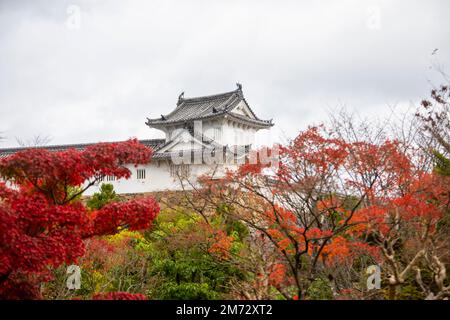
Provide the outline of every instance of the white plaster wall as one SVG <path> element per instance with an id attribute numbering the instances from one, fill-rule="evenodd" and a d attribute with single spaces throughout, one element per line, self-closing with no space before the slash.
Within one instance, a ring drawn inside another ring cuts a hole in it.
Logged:
<path id="1" fill-rule="evenodd" d="M 220 144 L 224 144 L 223 134 L 224 128 L 223 129 L 224 123 L 223 119 L 211 121 L 203 122 L 202 125 L 202 134 L 211 139 L 215 139 L 216 142 Z M 221 133 L 220 132 L 220 137 L 215 137 L 215 128 L 220 129 Z"/>
<path id="2" fill-rule="evenodd" d="M 194 126 L 195 130 L 197 130 L 207 137 L 211 139 L 217 138 L 214 140 L 220 144 L 222 143 L 223 131 L 223 127 L 224 123 L 223 119 L 216 119 L 211 121 L 202 121 L 199 127 L 198 121 Z M 191 140 L 188 130 L 184 129 L 182 124 L 181 126 L 168 128 L 166 134 L 166 138 L 171 140 L 175 138 L 180 141 L 184 137 L 187 142 Z M 179 143 L 171 150 L 182 150 L 189 145 Z M 220 129 L 222 133 L 220 137 L 216 138 L 215 133 L 215 129 Z"/>
<path id="3" fill-rule="evenodd" d="M 231 121 L 226 121 L 223 126 L 223 144 L 234 145 L 240 145 L 253 144 L 255 140 L 255 134 L 257 130 L 255 128 L 251 128 L 243 126 Z"/>
<path id="4" fill-rule="evenodd" d="M 216 119 L 211 121 L 203 121 L 201 125 L 201 130 L 204 135 L 209 138 L 215 138 L 214 133 L 215 135 L 214 129 L 219 127 L 221 132 L 219 139 L 215 139 L 217 143 L 225 145 L 239 145 L 254 144 L 257 129 L 225 119 Z M 167 128 L 167 138 L 172 139 L 179 135 L 180 132 L 185 132 L 188 136 L 188 132 L 181 126 L 177 127 Z M 184 144 L 180 143 L 172 149 L 175 150 L 183 150 L 186 148 L 190 149 L 189 144 Z M 190 137 L 186 136 L 187 140 Z"/>
<path id="5" fill-rule="evenodd" d="M 122 179 L 114 181 L 104 181 L 95 186 L 93 186 L 86 191 L 84 195 L 91 195 L 96 192 L 98 192 L 101 184 L 104 183 L 109 183 L 113 185 L 117 194 L 139 193 L 160 191 L 173 190 L 182 190 L 178 177 L 171 177 L 170 172 L 170 165 L 165 161 L 160 161 L 159 163 L 155 161 L 147 165 L 135 167 L 133 166 L 128 166 L 132 174 L 129 179 Z M 215 166 L 202 164 L 197 165 L 193 164 L 190 167 L 191 176 L 189 180 L 195 183 L 197 176 L 213 172 Z M 136 173 L 136 169 L 146 169 L 146 179 L 137 179 Z M 221 176 L 225 172 L 225 168 L 231 169 L 235 169 L 235 166 L 231 165 L 221 167 L 216 176 Z"/>
<path id="6" fill-rule="evenodd" d="M 133 166 L 128 167 L 132 173 L 130 179 L 122 179 L 114 181 L 106 181 L 99 183 L 111 183 L 114 187 L 115 191 L 120 194 L 152 192 L 170 190 L 181 190 L 181 186 L 178 178 L 170 176 L 170 166 L 168 161 L 155 161 L 145 166 L 138 166 L 137 168 Z M 215 140 L 220 144 L 229 146 L 240 145 L 253 144 L 255 140 L 255 135 L 258 130 L 242 124 L 224 118 L 202 122 L 202 133 L 209 138 L 214 138 L 214 128 L 221 128 L 221 139 Z M 192 148 L 197 149 L 201 149 L 200 145 L 193 146 L 188 132 L 181 126 L 175 127 L 165 128 L 166 139 L 172 139 L 179 134 L 180 130 L 185 130 L 184 135 L 186 139 L 182 139 L 173 146 L 166 147 L 172 151 L 191 150 Z M 213 172 L 215 165 L 197 164 L 190 164 L 190 169 L 191 175 L 190 179 L 193 183 L 199 175 Z M 219 167 L 221 169 L 216 171 L 216 175 L 221 176 L 227 168 L 232 170 L 236 168 L 236 164 L 227 164 Z M 136 169 L 146 169 L 146 179 L 137 179 Z M 99 190 L 100 185 L 96 185 L 88 190 L 84 195 L 91 195 Z M 238 113 L 246 114 L 239 110 Z"/>

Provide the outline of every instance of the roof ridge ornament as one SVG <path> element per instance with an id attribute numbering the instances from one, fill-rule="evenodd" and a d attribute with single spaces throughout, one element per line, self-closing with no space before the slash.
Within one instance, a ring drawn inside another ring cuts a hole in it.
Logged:
<path id="1" fill-rule="evenodd" d="M 178 98 L 178 103 L 176 104 L 180 104 L 184 98 L 184 91 L 182 92 L 181 93 Z"/>
<path id="2" fill-rule="evenodd" d="M 242 89 L 242 84 L 238 82 L 236 83 L 237 89 L 236 91 L 235 91 L 239 98 L 244 99 L 244 97 Z"/>

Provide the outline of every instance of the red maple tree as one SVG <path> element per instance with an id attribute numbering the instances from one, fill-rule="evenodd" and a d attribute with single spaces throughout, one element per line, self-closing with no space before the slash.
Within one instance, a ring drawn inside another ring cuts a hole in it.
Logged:
<path id="1" fill-rule="evenodd" d="M 76 263 L 78 258 L 84 254 L 85 248 L 83 240 L 95 236 L 113 234 L 124 228 L 135 230 L 148 228 L 160 210 L 154 198 L 144 197 L 122 202 L 111 203 L 96 211 L 89 211 L 80 199 L 83 192 L 96 183 L 105 175 L 111 175 L 117 178 L 128 178 L 132 175 L 126 164 L 146 164 L 151 160 L 152 150 L 134 139 L 125 142 L 113 143 L 102 143 L 90 146 L 82 151 L 72 149 L 56 152 L 38 148 L 21 151 L 0 160 L 0 175 L 3 181 L 0 185 L 0 297 L 8 299 L 32 299 L 40 297 L 39 284 L 51 278 L 50 268 L 55 268 L 64 263 L 69 264 Z"/>

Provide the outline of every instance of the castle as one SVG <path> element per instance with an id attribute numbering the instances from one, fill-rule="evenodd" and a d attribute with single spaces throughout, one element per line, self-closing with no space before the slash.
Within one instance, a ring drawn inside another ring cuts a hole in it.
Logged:
<path id="1" fill-rule="evenodd" d="M 153 119 L 147 118 L 146 126 L 164 131 L 165 139 L 138 140 L 143 144 L 155 150 L 150 164 L 135 167 L 131 165 L 128 167 L 132 173 L 131 178 L 117 180 L 112 176 L 103 177 L 102 181 L 87 191 L 86 195 L 96 192 L 102 182 L 111 183 L 118 194 L 129 194 L 171 190 L 177 190 L 181 189 L 180 178 L 186 178 L 193 180 L 200 175 L 213 172 L 217 175 L 222 174 L 225 169 L 232 169 L 241 163 L 251 148 L 257 131 L 261 129 L 267 129 L 273 126 L 272 120 L 263 120 L 257 117 L 244 97 L 241 84 L 237 84 L 236 90 L 219 94 L 190 98 L 185 98 L 183 92 L 179 97 L 175 108 L 172 112 Z M 63 145 L 45 146 L 39 147 L 55 151 L 73 148 L 81 150 L 91 144 L 77 144 L 73 145 Z M 25 148 L 0 149 L 0 157 L 5 157 Z"/>

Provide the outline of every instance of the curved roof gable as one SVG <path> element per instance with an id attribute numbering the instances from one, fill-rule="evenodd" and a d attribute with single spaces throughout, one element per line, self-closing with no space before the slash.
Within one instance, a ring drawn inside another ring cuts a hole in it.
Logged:
<path id="1" fill-rule="evenodd" d="M 242 88 L 241 84 L 237 84 L 237 89 L 229 92 L 213 95 L 191 98 L 184 98 L 184 92 L 179 97 L 177 107 L 170 113 L 155 119 L 148 119 L 146 124 L 151 127 L 159 127 L 170 124 L 182 123 L 197 120 L 210 119 L 228 114 L 243 101 L 248 108 L 247 110 L 254 116 L 247 119 L 252 123 L 265 127 L 273 126 L 272 125 L 271 121 L 262 120 L 257 117 L 251 109 L 243 96 Z M 248 117 L 241 116 L 243 119 Z"/>

